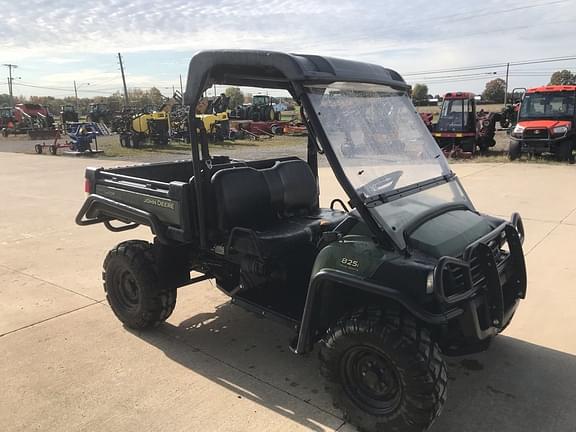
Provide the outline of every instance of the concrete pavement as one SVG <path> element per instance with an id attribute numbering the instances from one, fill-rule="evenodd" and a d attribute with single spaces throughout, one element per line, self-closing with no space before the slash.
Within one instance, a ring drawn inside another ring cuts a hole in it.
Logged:
<path id="1" fill-rule="evenodd" d="M 226 303 L 226 298 L 208 282 L 181 289 L 175 312 L 164 327 L 149 333 L 131 333 L 121 326 L 105 303 L 101 280 L 101 263 L 108 249 L 126 238 L 151 238 L 145 229 L 115 234 L 100 226 L 78 227 L 72 221 L 83 200 L 83 172 L 90 160 L 0 153 L 0 295 L 0 431 L 164 431 L 325 430 L 354 431 L 332 406 L 317 371 L 316 354 L 297 358 L 286 350 L 290 331 Z M 479 210 L 508 217 L 512 211 L 521 211 L 528 231 L 525 246 L 529 275 L 529 292 L 509 330 L 496 340 L 489 352 L 474 356 L 448 359 L 450 383 L 448 401 L 443 414 L 432 430 L 436 432 L 497 431 L 576 431 L 576 329 L 576 293 L 573 288 L 576 274 L 576 196 L 572 191 L 576 166 L 522 163 L 506 164 L 462 163 L 453 165 Z M 322 202 L 343 196 L 327 169 L 321 171 Z M 98 165 L 116 165 L 112 162 L 92 161 Z"/>

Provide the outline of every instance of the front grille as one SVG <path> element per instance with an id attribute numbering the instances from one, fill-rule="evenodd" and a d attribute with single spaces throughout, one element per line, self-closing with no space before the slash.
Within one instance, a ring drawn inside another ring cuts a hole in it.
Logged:
<path id="1" fill-rule="evenodd" d="M 460 266 L 447 264 L 445 267 L 443 275 L 443 285 L 444 293 L 446 297 L 465 292 L 468 288 L 466 280 L 467 278 L 467 268 Z M 472 285 L 475 290 L 482 290 L 487 289 L 487 283 L 486 276 L 489 270 L 484 267 L 485 260 L 480 259 L 480 249 L 476 249 L 469 258 L 470 273 Z M 487 244 L 493 256 L 497 266 L 504 262 L 509 255 L 507 238 L 503 234 L 489 241 Z"/>
<path id="2" fill-rule="evenodd" d="M 526 139 L 548 139 L 549 137 L 549 133 L 547 128 L 534 128 L 532 129 L 525 129 L 523 133 L 523 138 Z"/>
<path id="3" fill-rule="evenodd" d="M 452 266 L 448 265 L 443 273 L 443 282 L 444 294 L 446 297 L 450 297 L 456 294 L 463 292 L 467 289 L 466 282 L 466 271 L 465 267 L 457 266 Z"/>

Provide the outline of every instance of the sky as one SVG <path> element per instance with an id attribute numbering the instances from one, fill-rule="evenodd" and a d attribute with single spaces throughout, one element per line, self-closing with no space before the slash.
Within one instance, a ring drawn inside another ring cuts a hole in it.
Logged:
<path id="1" fill-rule="evenodd" d="M 481 2 L 446 1 L 354 0 L 317 1 L 313 0 L 216 0 L 208 1 L 166 0 L 159 2 L 139 0 L 107 0 L 86 2 L 74 0 L 27 1 L 0 0 L 0 64 L 16 64 L 18 68 L 14 70 L 14 94 L 19 95 L 74 96 L 73 81 L 77 83 L 79 97 L 107 95 L 122 89 L 117 53 L 122 52 L 128 87 L 148 88 L 155 85 L 164 95 L 171 95 L 173 86 L 179 88 L 179 75 L 185 80 L 190 57 L 200 50 L 220 48 L 260 49 L 332 56 L 376 63 L 398 71 L 410 84 L 425 83 L 433 95 L 455 90 L 481 92 L 487 81 L 505 75 L 504 65 L 470 71 L 414 74 L 419 72 L 547 58 L 576 57 L 576 0 L 485 0 Z M 576 72 L 576 59 L 510 67 L 509 88 L 546 84 L 552 71 L 566 68 Z M 7 93 L 8 68 L 0 67 L 0 93 Z"/>

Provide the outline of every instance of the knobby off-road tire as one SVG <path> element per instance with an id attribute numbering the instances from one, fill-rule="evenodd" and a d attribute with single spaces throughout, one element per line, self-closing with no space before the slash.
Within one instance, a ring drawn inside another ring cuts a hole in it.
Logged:
<path id="1" fill-rule="evenodd" d="M 557 149 L 556 156 L 556 160 L 560 162 L 569 161 L 572 157 L 572 143 L 568 141 L 563 141 L 565 142 L 560 143 Z"/>
<path id="2" fill-rule="evenodd" d="M 104 261 L 103 279 L 107 300 L 118 319 L 128 327 L 134 329 L 143 329 L 157 326 L 166 320 L 173 312 L 176 302 L 176 288 L 163 284 L 155 262 L 153 245 L 145 241 L 131 240 L 119 244 L 108 253 Z"/>
<path id="3" fill-rule="evenodd" d="M 328 331 L 321 344 L 320 354 L 321 372 L 326 379 L 336 407 L 341 409 L 346 420 L 365 432 L 402 431 L 419 432 L 427 430 L 440 413 L 446 400 L 447 377 L 446 367 L 436 343 L 431 339 L 428 330 L 419 327 L 414 319 L 407 315 L 397 312 L 369 308 L 343 318 Z"/>
<path id="4" fill-rule="evenodd" d="M 508 154 L 509 160 L 513 161 L 520 158 L 521 154 L 521 146 L 520 142 L 516 141 L 511 141 L 509 144 L 509 150 Z"/>

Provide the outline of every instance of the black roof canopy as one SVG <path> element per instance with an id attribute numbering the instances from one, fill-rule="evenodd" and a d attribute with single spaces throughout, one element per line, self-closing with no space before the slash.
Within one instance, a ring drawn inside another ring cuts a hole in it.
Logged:
<path id="1" fill-rule="evenodd" d="M 273 88 L 290 90 L 292 81 L 327 83 L 338 81 L 360 82 L 389 85 L 407 90 L 409 87 L 398 73 L 378 65 L 335 58 L 311 55 L 290 54 L 270 51 L 250 50 L 211 50 L 199 52 L 190 61 L 184 102 L 188 105 L 195 105 L 202 93 L 214 84 Z"/>

